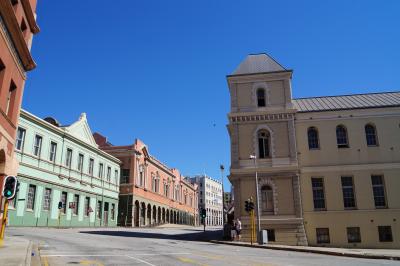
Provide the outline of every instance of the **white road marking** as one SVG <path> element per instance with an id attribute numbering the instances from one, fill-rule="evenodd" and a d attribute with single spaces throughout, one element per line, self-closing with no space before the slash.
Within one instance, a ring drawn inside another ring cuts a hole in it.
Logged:
<path id="1" fill-rule="evenodd" d="M 75 254 L 77 253 L 73 254 L 45 254 L 41 253 L 41 256 L 44 257 L 106 257 L 125 256 L 129 256 L 131 255 L 123 254 Z M 154 254 L 150 253 L 141 253 L 137 254 L 131 254 L 134 256 L 155 256 L 174 255 L 189 255 L 192 253 L 158 253 Z"/>
<path id="2" fill-rule="evenodd" d="M 135 260 L 140 262 L 151 266 L 155 266 L 155 265 L 141 259 L 127 255 L 124 255 L 127 257 Z"/>

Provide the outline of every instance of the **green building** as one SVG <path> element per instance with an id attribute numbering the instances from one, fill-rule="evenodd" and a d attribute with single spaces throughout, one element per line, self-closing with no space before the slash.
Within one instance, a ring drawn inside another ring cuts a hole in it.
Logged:
<path id="1" fill-rule="evenodd" d="M 87 122 L 85 113 L 81 115 L 78 121 L 68 126 L 62 126 L 52 117 L 41 119 L 21 109 L 15 148 L 19 164 L 18 173 L 18 179 L 20 183 L 19 190 L 16 197 L 9 205 L 9 225 L 14 226 L 90 227 L 107 226 L 116 226 L 118 204 L 120 161 L 116 158 L 99 149 L 93 137 Z"/>

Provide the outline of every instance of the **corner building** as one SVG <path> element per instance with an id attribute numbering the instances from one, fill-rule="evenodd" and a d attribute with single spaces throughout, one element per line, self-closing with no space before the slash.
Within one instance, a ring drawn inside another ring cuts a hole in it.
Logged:
<path id="1" fill-rule="evenodd" d="M 21 109 L 15 148 L 16 156 L 19 162 L 18 177 L 20 187 L 15 199 L 9 202 L 9 222 L 10 226 L 85 227 L 116 226 L 118 203 L 120 160 L 100 150 L 92 136 L 85 114 L 81 115 L 78 121 L 68 126 L 61 126 L 55 119 L 50 117 L 43 119 L 37 117 Z"/>
<path id="2" fill-rule="evenodd" d="M 229 178 L 235 188 L 235 216 L 243 219 L 244 240 L 249 240 L 249 218 L 244 209 L 244 201 L 256 195 L 255 172 L 257 171 L 259 179 L 259 194 L 261 221 L 261 229 L 268 230 L 268 239 L 271 243 L 297 245 L 333 246 L 367 248 L 400 248 L 400 230 L 398 223 L 400 216 L 400 199 L 396 191 L 400 184 L 400 102 L 400 93 L 396 92 L 293 99 L 291 89 L 292 70 L 287 70 L 266 54 L 257 54 L 248 56 L 227 79 L 231 97 L 231 108 L 228 129 L 231 141 L 231 172 Z M 253 154 L 257 156 L 255 160 L 248 158 Z"/>
<path id="3" fill-rule="evenodd" d="M 177 169 L 168 167 L 156 158 L 150 155 L 147 146 L 141 141 L 137 139 L 134 144 L 127 146 L 114 146 L 108 142 L 105 137 L 95 132 L 94 136 L 101 149 L 121 160 L 122 163 L 121 170 L 118 225 L 122 226 L 137 227 L 148 227 L 155 226 L 167 223 L 176 224 L 197 225 L 198 215 L 198 203 L 197 184 L 193 184 L 187 179 L 183 177 Z"/>
<path id="4" fill-rule="evenodd" d="M 2 189 L 4 177 L 10 175 L 16 176 L 19 163 L 15 157 L 14 148 L 15 139 L 18 120 L 25 82 L 27 78 L 27 73 L 37 67 L 30 53 L 33 35 L 39 32 L 39 28 L 36 22 L 36 0 L 8 0 L 6 1 L 0 1 L 0 189 Z M 0 207 L 4 208 L 4 201 L 1 195 Z M 0 227 L 3 220 L 0 218 Z"/>

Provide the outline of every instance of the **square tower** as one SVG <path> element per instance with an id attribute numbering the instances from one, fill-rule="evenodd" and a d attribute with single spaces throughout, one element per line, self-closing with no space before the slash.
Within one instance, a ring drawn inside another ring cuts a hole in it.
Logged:
<path id="1" fill-rule="evenodd" d="M 294 118 L 296 111 L 292 104 L 291 85 L 292 70 L 286 69 L 267 54 L 252 54 L 247 56 L 232 74 L 227 76 L 231 99 L 231 109 L 228 115 L 229 123 L 228 127 L 231 143 L 231 166 L 229 178 L 235 188 L 235 218 L 240 218 L 243 223 L 243 240 L 250 240 L 250 218 L 244 207 L 244 201 L 251 197 L 256 198 L 255 174 L 258 173 L 258 183 L 259 207 L 261 222 L 261 230 L 268 230 L 269 240 L 276 243 L 296 245 L 303 245 L 307 244 L 304 228 L 301 205 L 299 171 L 297 156 Z M 255 159 L 249 157 L 254 155 Z"/>

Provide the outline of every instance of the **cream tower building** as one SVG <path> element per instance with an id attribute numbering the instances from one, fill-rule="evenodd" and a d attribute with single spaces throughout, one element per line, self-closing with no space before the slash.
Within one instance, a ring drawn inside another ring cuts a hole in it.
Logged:
<path id="1" fill-rule="evenodd" d="M 311 245 L 382 248 L 400 248 L 400 199 L 396 192 L 400 185 L 400 92 L 292 99 L 291 84 L 292 70 L 286 69 L 266 54 L 254 54 L 247 57 L 227 79 L 231 97 L 231 110 L 228 116 L 229 122 L 228 129 L 231 141 L 231 170 L 229 178 L 235 188 L 235 218 L 241 218 L 243 225 L 243 240 L 249 240 L 249 217 L 244 208 L 244 201 L 256 195 L 255 173 L 258 173 L 261 228 L 268 231 L 268 238 L 270 242 L 294 245 Z M 250 155 L 255 155 L 256 159 L 251 159 Z"/>

